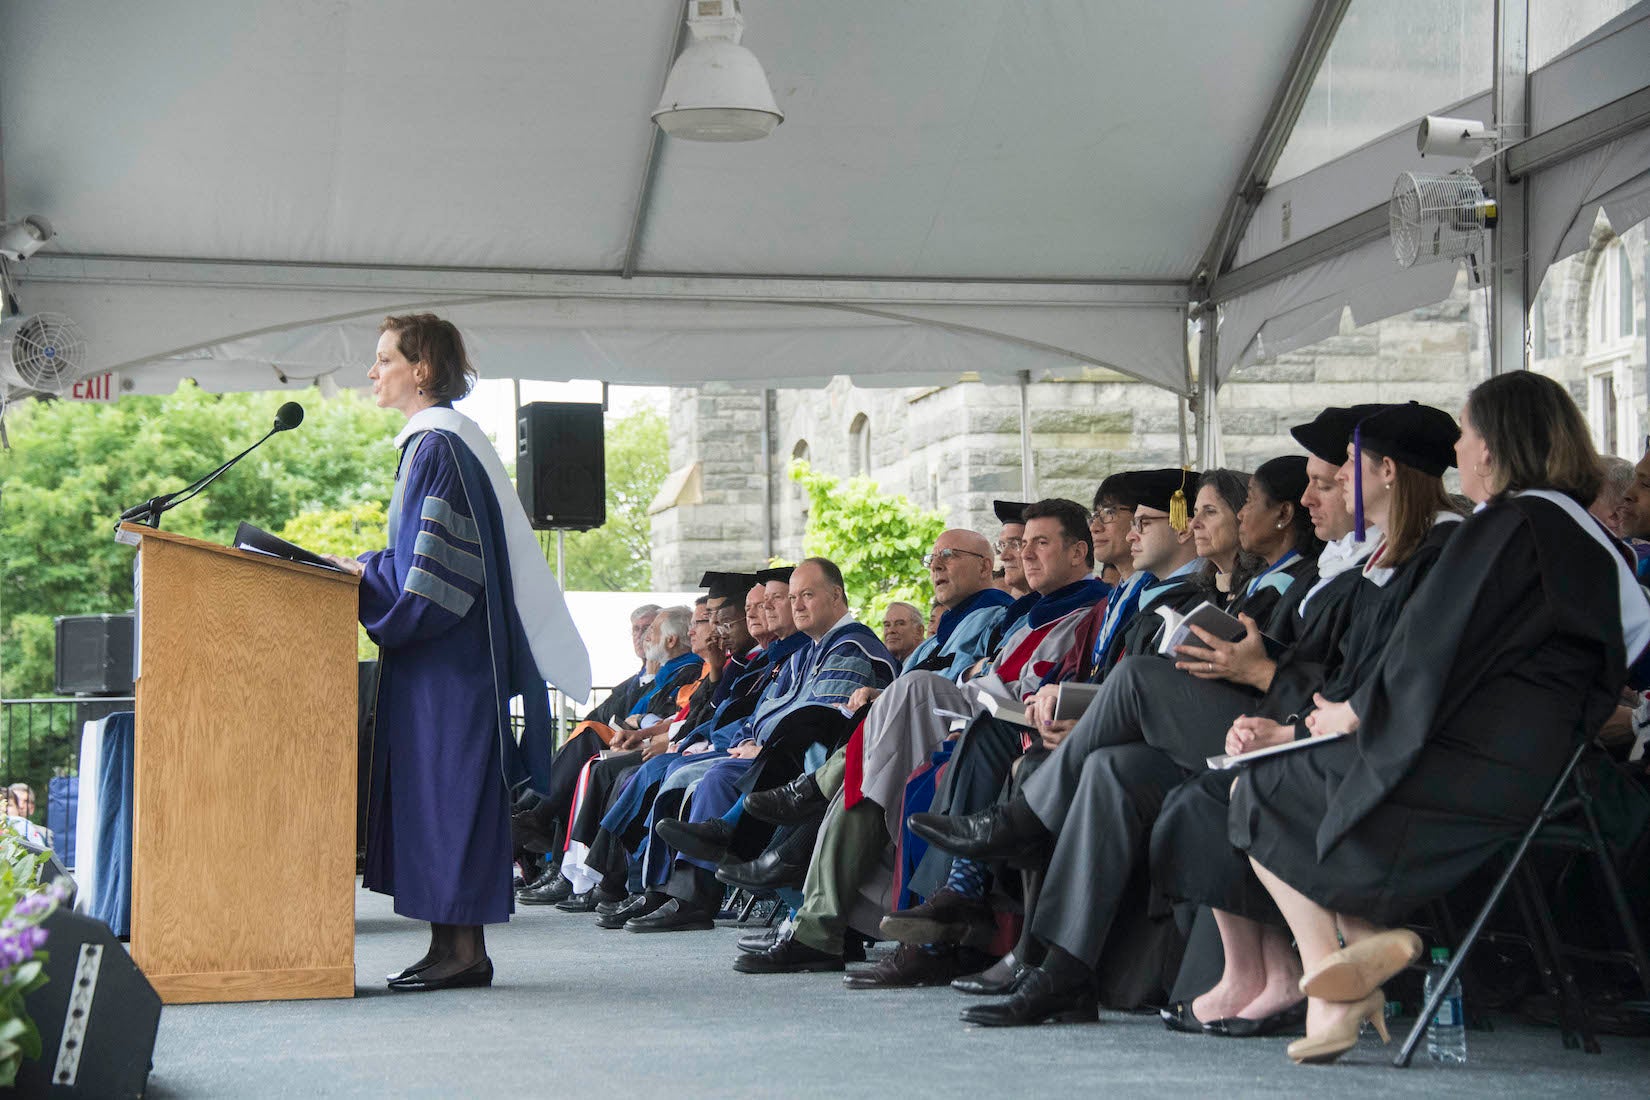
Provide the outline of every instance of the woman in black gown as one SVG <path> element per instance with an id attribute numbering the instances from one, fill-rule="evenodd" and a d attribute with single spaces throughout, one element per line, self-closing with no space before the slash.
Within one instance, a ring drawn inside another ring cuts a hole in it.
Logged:
<path id="1" fill-rule="evenodd" d="M 1331 1061 L 1353 1046 L 1364 1018 L 1384 1032 L 1382 982 L 1413 959 L 1420 946 L 1412 933 L 1382 929 L 1458 884 L 1529 824 L 1578 740 L 1598 730 L 1625 679 L 1626 665 L 1650 637 L 1650 607 L 1619 547 L 1585 511 L 1599 485 L 1598 462 L 1585 424 L 1562 386 L 1528 371 L 1486 381 L 1468 396 L 1456 449 L 1464 493 L 1482 505 L 1457 531 L 1397 622 L 1379 663 L 1348 699 L 1320 699 L 1308 723 L 1315 737 L 1346 730 L 1352 736 L 1254 763 L 1235 784 L 1229 822 L 1232 842 L 1244 851 L 1291 928 L 1306 972 L 1300 986 L 1308 994 L 1307 1037 L 1289 1045 L 1296 1062 Z"/>
<path id="2" fill-rule="evenodd" d="M 1359 549 L 1349 535 L 1345 557 L 1361 558 L 1360 565 L 1319 596 L 1314 636 L 1295 646 L 1313 655 L 1291 663 L 1283 683 L 1275 682 L 1262 706 L 1238 719 L 1227 734 L 1226 752 L 1239 753 L 1308 736 L 1306 725 L 1289 717 L 1310 711 L 1315 693 L 1347 698 L 1379 660 L 1398 615 L 1431 570 L 1461 518 L 1448 503 L 1440 475 L 1453 463 L 1458 425 L 1443 411 L 1413 404 L 1360 406 L 1343 419 L 1322 418 L 1297 436 L 1314 454 L 1314 468 L 1323 471 L 1327 456 L 1338 452 L 1345 460 L 1333 478 L 1350 524 L 1361 492 L 1362 513 L 1370 525 Z M 1168 796 L 1152 834 L 1152 876 L 1164 895 L 1209 906 L 1220 931 L 1225 964 L 1220 982 L 1192 1001 L 1165 1009 L 1164 1020 L 1174 1030 L 1204 1030 L 1244 1037 L 1299 1027 L 1305 1012 L 1298 986 L 1300 964 L 1269 895 L 1259 886 L 1244 854 L 1227 844 L 1232 773 L 1217 770 L 1184 783 Z M 1354 431 L 1360 440 L 1359 456 L 1351 456 Z"/>

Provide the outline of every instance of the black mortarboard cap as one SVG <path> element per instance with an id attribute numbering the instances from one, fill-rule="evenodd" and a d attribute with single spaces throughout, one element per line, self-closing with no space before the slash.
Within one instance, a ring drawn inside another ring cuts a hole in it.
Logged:
<path id="1" fill-rule="evenodd" d="M 1281 503 L 1299 503 L 1308 483 L 1306 457 L 1297 455 L 1289 455 L 1271 459 L 1261 464 L 1254 473 L 1255 478 L 1273 501 Z"/>
<path id="2" fill-rule="evenodd" d="M 780 566 L 758 570 L 755 576 L 755 581 L 764 584 L 775 581 L 789 584 L 795 566 Z"/>
<path id="3" fill-rule="evenodd" d="M 707 572 L 701 582 L 701 586 L 707 588 L 709 597 L 713 599 L 742 599 L 757 582 L 755 574 L 727 572 Z"/>
<path id="4" fill-rule="evenodd" d="M 1165 468 L 1152 470 L 1130 471 L 1122 475 L 1125 489 L 1135 500 L 1137 507 L 1146 507 L 1168 513 L 1173 521 L 1177 511 L 1183 517 L 1176 530 L 1185 530 L 1184 518 L 1190 498 L 1194 497 L 1201 476 L 1199 472 L 1177 468 Z"/>
<path id="5" fill-rule="evenodd" d="M 1360 445 L 1430 476 L 1441 477 L 1445 471 L 1456 464 L 1454 446 L 1460 436 L 1460 429 L 1453 417 L 1442 410 L 1412 401 L 1406 403 L 1381 406 L 1359 419 L 1354 428 L 1354 440 Z"/>
<path id="6" fill-rule="evenodd" d="M 1029 503 L 1025 502 L 1002 500 L 992 500 L 993 510 L 998 521 L 1002 524 L 1024 524 L 1023 514 Z"/>
<path id="7" fill-rule="evenodd" d="M 1290 427 L 1290 435 L 1302 446 L 1320 460 L 1339 466 L 1345 463 L 1354 427 L 1359 420 L 1385 407 L 1379 404 L 1361 404 L 1348 407 L 1327 407 L 1311 422 Z"/>

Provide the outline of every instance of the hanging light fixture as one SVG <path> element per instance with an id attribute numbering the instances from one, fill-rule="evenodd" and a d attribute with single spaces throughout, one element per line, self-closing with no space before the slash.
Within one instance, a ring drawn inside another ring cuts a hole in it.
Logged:
<path id="1" fill-rule="evenodd" d="M 762 66 L 751 51 L 739 44 L 745 27 L 738 0 L 688 0 L 687 25 L 693 39 L 672 64 L 659 104 L 651 117 L 665 133 L 678 138 L 701 141 L 746 141 L 764 138 L 785 118 L 777 105 Z"/>

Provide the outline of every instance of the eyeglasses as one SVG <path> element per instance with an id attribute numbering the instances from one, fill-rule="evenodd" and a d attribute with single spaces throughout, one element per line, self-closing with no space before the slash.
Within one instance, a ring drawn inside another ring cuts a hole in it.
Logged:
<path id="1" fill-rule="evenodd" d="M 1090 523 L 1110 524 L 1116 521 L 1121 513 L 1132 513 L 1133 509 L 1113 506 L 1103 506 L 1092 511 L 1088 516 Z"/>
<path id="2" fill-rule="evenodd" d="M 1168 517 L 1158 516 L 1137 516 L 1131 520 L 1130 525 L 1131 530 L 1138 534 L 1143 534 L 1151 523 L 1155 522 L 1166 521 Z"/>
<path id="3" fill-rule="evenodd" d="M 944 548 L 925 555 L 920 559 L 924 568 L 931 568 L 937 563 L 948 566 L 957 555 L 964 555 L 984 560 L 989 560 L 986 555 L 957 548 Z"/>
<path id="4" fill-rule="evenodd" d="M 1001 538 L 995 543 L 994 547 L 998 554 L 1020 551 L 1024 546 L 1024 538 Z"/>

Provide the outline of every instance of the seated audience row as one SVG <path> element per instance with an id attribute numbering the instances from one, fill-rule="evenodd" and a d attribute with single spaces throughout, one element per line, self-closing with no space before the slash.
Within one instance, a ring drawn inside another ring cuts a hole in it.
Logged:
<path id="1" fill-rule="evenodd" d="M 1303 450 L 1242 471 L 1127 470 L 1103 479 L 1088 510 L 1071 500 L 997 501 L 997 541 L 963 528 L 941 533 L 926 558 L 937 616 L 925 638 L 921 608 L 889 604 L 882 639 L 854 618 L 838 566 L 821 558 L 750 573 L 708 573 L 696 608 L 639 608 L 633 618 L 643 670 L 591 714 L 556 756 L 550 788 L 518 803 L 515 829 L 525 866 L 549 857 L 518 900 L 595 914 L 601 927 L 653 934 L 711 928 L 728 887 L 782 898 L 792 913 L 778 929 L 742 937 L 733 967 L 750 975 L 843 970 L 875 939 L 898 945 L 844 980 L 854 989 L 943 984 L 986 997 L 961 1018 L 986 1027 L 1097 1019 L 1099 1009 L 1164 1003 L 1189 912 L 1205 908 L 1219 930 L 1225 968 L 1211 989 L 1162 1011 L 1171 1029 L 1234 1037 L 1306 1032 L 1287 1049 L 1295 1062 L 1332 1061 L 1353 1046 L 1364 1020 L 1384 1032 L 1382 983 L 1418 957 L 1422 943 L 1401 922 L 1459 887 L 1528 824 L 1579 740 L 1596 736 L 1637 676 L 1650 634 L 1650 598 L 1636 581 L 1650 529 L 1650 456 L 1635 470 L 1605 470 L 1566 391 L 1546 378 L 1520 371 L 1477 386 L 1457 420 L 1417 403 L 1330 408 L 1290 433 Z M 1475 510 L 1464 518 L 1442 480 L 1452 466 Z M 1291 750 L 1217 769 L 1218 757 L 1289 745 Z"/>

